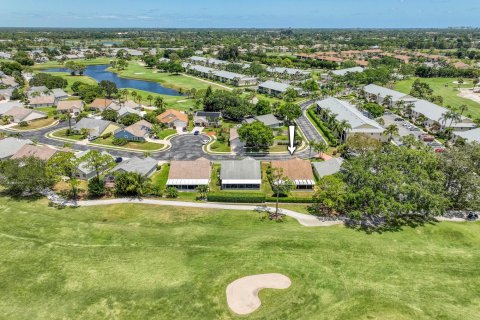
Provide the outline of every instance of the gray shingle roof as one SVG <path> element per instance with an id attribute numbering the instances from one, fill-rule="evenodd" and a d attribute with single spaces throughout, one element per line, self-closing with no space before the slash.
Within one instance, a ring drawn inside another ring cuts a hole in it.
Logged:
<path id="1" fill-rule="evenodd" d="M 33 141 L 14 138 L 9 137 L 4 139 L 0 140 L 0 159 L 3 159 L 8 158 L 12 156 L 21 149 L 24 145 L 31 144 L 32 142 Z"/>
<path id="2" fill-rule="evenodd" d="M 344 69 L 336 70 L 331 71 L 332 74 L 339 76 L 343 76 L 347 74 L 348 73 L 357 73 L 362 72 L 365 70 L 361 67 L 351 67 L 353 68 L 348 68 Z"/>
<path id="3" fill-rule="evenodd" d="M 261 179 L 261 169 L 260 162 L 251 158 L 246 158 L 242 160 L 237 160 L 221 161 L 221 171 L 220 176 L 221 180 L 256 180 Z"/>
<path id="4" fill-rule="evenodd" d="M 262 83 L 258 86 L 260 87 L 276 91 L 281 92 L 285 92 L 290 86 L 289 84 L 281 83 L 269 80 L 267 81 Z"/>
<path id="5" fill-rule="evenodd" d="M 364 90 L 365 92 L 371 94 L 380 96 L 381 98 L 385 98 L 386 96 L 390 96 L 392 97 L 392 101 L 395 102 L 403 98 L 410 97 L 410 96 L 404 93 L 383 87 L 374 84 L 370 84 L 366 86 L 365 85 Z"/>
<path id="6" fill-rule="evenodd" d="M 136 157 L 134 157 L 121 163 L 114 168 L 112 172 L 118 171 L 131 172 L 135 172 L 145 176 L 157 166 L 158 161 L 150 157 L 143 159 Z"/>
<path id="7" fill-rule="evenodd" d="M 259 121 L 266 125 L 266 126 L 279 125 L 283 124 L 283 121 L 280 120 L 272 114 L 265 114 L 267 115 L 263 115 L 252 117 L 254 118 L 246 119 L 247 124 L 248 123 L 251 123 L 255 121 Z"/>
<path id="8" fill-rule="evenodd" d="M 89 130 L 92 135 L 98 135 L 102 133 L 112 122 L 104 120 L 91 118 L 82 118 L 79 122 L 74 125 L 72 129 L 78 131 L 82 130 L 80 129 L 85 129 Z"/>
<path id="9" fill-rule="evenodd" d="M 350 132 L 382 132 L 384 131 L 383 127 L 373 120 L 366 117 L 352 105 L 345 101 L 330 97 L 330 98 L 325 99 L 317 102 L 317 105 L 322 109 L 327 109 L 337 115 L 336 117 L 337 121 L 346 120 L 351 126 Z"/>
<path id="10" fill-rule="evenodd" d="M 457 131 L 453 133 L 457 136 L 458 136 L 467 140 L 467 142 L 471 143 L 475 142 L 480 143 L 480 128 L 476 128 L 471 130 L 465 131 Z"/>
<path id="11" fill-rule="evenodd" d="M 343 158 L 333 158 L 326 161 L 320 162 L 313 162 L 312 164 L 316 173 L 316 174 L 319 178 L 330 175 L 334 174 L 340 171 L 341 166 L 343 162 Z"/>

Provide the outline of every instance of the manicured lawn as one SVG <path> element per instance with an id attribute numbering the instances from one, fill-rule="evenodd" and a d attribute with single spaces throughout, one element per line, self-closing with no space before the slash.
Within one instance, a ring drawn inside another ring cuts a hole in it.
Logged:
<path id="1" fill-rule="evenodd" d="M 69 139 L 80 141 L 86 139 L 81 135 L 67 135 L 66 133 L 67 129 L 62 129 L 64 130 L 59 130 L 52 133 L 52 136 L 60 138 L 64 138 Z"/>
<path id="2" fill-rule="evenodd" d="M 89 59 L 82 59 L 74 60 L 75 62 L 82 63 L 86 65 L 96 65 L 109 64 L 110 62 L 113 58 L 109 57 L 99 57 L 101 58 Z M 32 68 L 41 70 L 42 69 L 54 68 L 63 67 L 64 65 L 65 64 L 55 61 L 47 61 L 49 62 L 39 64 L 35 64 Z"/>
<path id="3" fill-rule="evenodd" d="M 174 129 L 165 129 L 161 131 L 157 138 L 160 139 L 164 139 L 169 136 L 174 134 L 178 132 Z"/>
<path id="4" fill-rule="evenodd" d="M 455 78 L 420 78 L 420 81 L 428 83 L 433 90 L 435 95 L 441 95 L 444 99 L 443 106 L 459 107 L 464 104 L 468 106 L 469 110 L 464 115 L 472 117 L 480 117 L 480 104 L 469 99 L 463 98 L 458 96 L 458 85 L 452 82 L 459 80 Z M 409 94 L 412 86 L 412 85 L 416 78 L 411 78 L 411 79 L 400 81 L 396 83 L 395 88 L 396 90 Z M 464 79 L 465 83 L 460 86 L 462 88 L 472 88 L 472 79 Z M 445 85 L 449 85 L 446 88 Z"/>
<path id="5" fill-rule="evenodd" d="M 162 191 L 165 187 L 168 179 L 169 169 L 170 171 L 170 166 L 169 164 L 165 164 L 161 166 L 160 170 L 159 170 L 152 175 L 151 180 L 153 184 L 161 186 Z"/>
<path id="6" fill-rule="evenodd" d="M 194 88 L 198 90 L 201 89 L 207 89 L 209 85 L 214 89 L 218 89 L 225 90 L 222 87 L 210 84 L 195 78 L 196 77 L 189 77 L 182 75 L 177 75 L 168 73 L 156 72 L 156 69 L 152 69 L 142 66 L 136 61 L 130 61 L 128 66 L 125 70 L 117 71 L 116 69 L 110 68 L 107 70 L 118 73 L 118 74 L 123 77 L 158 82 L 165 86 L 173 89 L 186 91 Z"/>
<path id="7" fill-rule="evenodd" d="M 443 223 L 391 233 L 369 235 L 341 227 L 307 228 L 288 218 L 283 224 L 261 220 L 258 213 L 250 212 L 136 205 L 118 205 L 106 207 L 57 210 L 46 206 L 46 200 L 29 202 L 0 198 L 0 287 L 0 314 L 9 319 L 107 319 L 241 319 L 230 312 L 226 303 L 225 289 L 230 282 L 246 275 L 275 272 L 291 277 L 292 285 L 288 290 L 266 290 L 261 292 L 262 307 L 247 319 L 478 319 L 480 287 L 478 268 L 480 253 L 480 223 Z"/>
<path id="8" fill-rule="evenodd" d="M 158 96 L 162 97 L 165 103 L 167 108 L 171 108 L 184 111 L 184 110 L 188 110 L 195 107 L 194 100 L 190 99 L 185 96 L 177 96 L 163 95 L 137 89 L 127 88 L 129 91 L 129 99 L 132 100 L 135 98 L 130 93 L 134 91 L 137 92 L 137 97 L 140 96 L 142 97 L 141 103 L 147 105 L 151 103 L 146 99 L 150 94 L 154 99 Z"/>
<path id="9" fill-rule="evenodd" d="M 57 110 L 56 107 L 52 106 L 50 107 L 43 107 L 35 108 L 35 110 L 40 111 L 46 113 L 49 117 L 53 117 L 56 113 Z"/>
<path id="10" fill-rule="evenodd" d="M 11 128 L 18 130 L 30 130 L 42 128 L 50 125 L 56 121 L 56 120 L 50 117 L 50 118 L 45 119 L 41 119 L 29 122 L 27 127 L 22 127 L 19 125 L 17 125 Z"/>
<path id="11" fill-rule="evenodd" d="M 64 72 L 50 72 L 48 73 L 57 76 L 59 76 L 67 80 L 68 84 L 65 90 L 66 92 L 71 93 L 72 93 L 71 87 L 74 83 L 78 81 L 91 85 L 97 84 L 96 80 L 88 76 L 73 76 L 68 73 Z"/>
<path id="12" fill-rule="evenodd" d="M 123 148 L 139 150 L 140 151 L 156 151 L 161 149 L 161 148 L 165 145 L 151 142 L 129 142 L 125 145 L 119 146 L 114 145 L 113 142 L 113 137 L 106 138 L 108 139 L 99 138 L 90 143 L 94 144 L 107 146 Z"/>
<path id="13" fill-rule="evenodd" d="M 229 145 L 228 146 L 228 141 L 226 141 L 222 143 L 220 141 L 216 140 L 211 144 L 210 149 L 215 152 L 231 152 L 231 149 Z"/>

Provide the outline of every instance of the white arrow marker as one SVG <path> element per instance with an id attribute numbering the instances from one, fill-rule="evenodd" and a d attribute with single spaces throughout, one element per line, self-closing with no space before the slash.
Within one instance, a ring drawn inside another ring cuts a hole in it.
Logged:
<path id="1" fill-rule="evenodd" d="M 289 151 L 291 155 L 293 155 L 296 149 L 295 145 L 294 147 L 295 142 L 294 137 L 295 139 L 295 127 L 294 125 L 290 125 L 289 128 L 289 142 L 288 151 Z"/>

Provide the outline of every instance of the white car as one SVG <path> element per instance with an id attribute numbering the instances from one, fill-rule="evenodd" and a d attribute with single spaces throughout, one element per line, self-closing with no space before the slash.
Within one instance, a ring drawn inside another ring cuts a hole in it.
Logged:
<path id="1" fill-rule="evenodd" d="M 202 140 L 202 145 L 205 145 L 209 143 L 211 141 L 206 139 L 204 140 Z"/>

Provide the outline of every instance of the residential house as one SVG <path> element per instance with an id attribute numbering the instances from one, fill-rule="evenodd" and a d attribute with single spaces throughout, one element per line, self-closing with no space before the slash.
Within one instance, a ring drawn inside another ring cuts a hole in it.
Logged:
<path id="1" fill-rule="evenodd" d="M 209 185 L 211 176 L 212 166 L 210 161 L 204 158 L 199 159 L 194 161 L 171 161 L 170 168 L 168 178 L 166 185 L 169 187 L 174 187 L 180 190 L 195 190 L 198 186 L 203 185 Z"/>
<path id="2" fill-rule="evenodd" d="M 387 141 L 387 139 L 383 133 L 385 130 L 382 126 L 375 121 L 364 116 L 361 112 L 348 102 L 331 97 L 317 102 L 317 112 L 321 114 L 321 110 L 329 110 L 332 114 L 336 114 L 336 121 L 340 122 L 344 120 L 352 127 L 337 134 L 342 141 L 346 141 L 349 136 L 356 134 L 363 134 L 375 139 L 382 141 Z M 323 120 L 328 121 L 325 117 Z"/>
<path id="3" fill-rule="evenodd" d="M 251 190 L 260 189 L 262 180 L 261 173 L 261 167 L 260 162 L 252 158 L 246 158 L 242 160 L 230 160 L 221 162 L 220 178 L 221 182 L 221 188 L 227 190 L 231 189 L 244 190 Z"/>
<path id="4" fill-rule="evenodd" d="M 152 129 L 152 124 L 144 120 L 141 120 L 127 127 L 118 129 L 113 135 L 117 138 L 127 139 L 129 141 L 133 141 L 144 142 L 150 133 Z"/>
<path id="5" fill-rule="evenodd" d="M 26 144 L 16 152 L 12 157 L 12 159 L 19 159 L 31 157 L 34 157 L 41 160 L 47 161 L 60 151 L 46 146 L 42 146 L 29 144 Z"/>
<path id="6" fill-rule="evenodd" d="M 136 157 L 134 157 L 129 159 L 122 162 L 115 167 L 107 174 L 106 174 L 104 179 L 106 186 L 111 188 L 114 187 L 115 177 L 115 173 L 120 172 L 132 172 L 137 173 L 144 177 L 150 177 L 157 169 L 158 161 L 154 159 L 149 157 L 143 159 Z"/>
<path id="7" fill-rule="evenodd" d="M 57 102 L 61 100 L 67 99 L 70 96 L 64 90 L 59 88 L 56 88 L 51 90 L 54 97 L 55 97 L 55 101 Z"/>
<path id="8" fill-rule="evenodd" d="M 76 175 L 78 179 L 85 180 L 89 180 L 96 176 L 96 172 L 95 168 L 90 167 L 86 162 L 81 162 L 77 167 L 77 171 Z M 75 154 L 76 158 L 79 159 L 91 152 L 91 150 L 86 150 Z M 101 154 L 105 156 L 110 156 L 113 161 L 113 156 L 112 156 L 108 153 L 102 150 Z M 102 172 L 109 168 L 105 166 L 100 168 L 99 167 L 99 172 Z"/>
<path id="9" fill-rule="evenodd" d="M 296 189 L 307 190 L 312 190 L 315 184 L 315 181 L 310 161 L 297 158 L 292 159 L 280 161 L 271 161 L 271 168 L 278 168 L 282 170 L 284 176 L 293 182 L 296 188 Z M 272 183 L 276 183 L 275 181 Z"/>
<path id="10" fill-rule="evenodd" d="M 18 101 L 8 101 L 10 102 L 6 102 L 0 103 L 0 116 L 2 116 L 7 112 L 14 107 L 24 107 L 24 105 L 22 102 Z"/>
<path id="11" fill-rule="evenodd" d="M 16 153 L 24 146 L 27 145 L 32 144 L 32 140 L 19 139 L 11 137 L 6 137 L 8 138 L 0 139 L 0 160 L 4 160 L 10 158 Z"/>
<path id="12" fill-rule="evenodd" d="M 267 114 L 265 115 L 256 116 L 249 118 L 245 119 L 244 121 L 249 124 L 254 122 L 257 121 L 261 122 L 265 125 L 272 128 L 278 128 L 283 126 L 284 122 L 272 114 Z"/>
<path id="13" fill-rule="evenodd" d="M 315 175 L 319 178 L 321 178 L 327 176 L 332 175 L 340 171 L 343 162 L 343 158 L 332 158 L 330 159 L 325 161 L 319 162 L 313 162 L 312 164 L 314 169 Z"/>
<path id="14" fill-rule="evenodd" d="M 222 120 L 222 113 L 220 112 L 212 112 L 198 111 L 195 113 L 194 120 L 194 125 L 197 126 L 207 127 L 210 126 L 217 127 L 221 124 Z"/>
<path id="15" fill-rule="evenodd" d="M 4 75 L 0 75 L 0 84 L 1 86 L 5 86 L 11 88 L 15 88 L 19 87 L 19 84 L 18 84 L 13 76 L 11 76 L 3 74 Z"/>
<path id="16" fill-rule="evenodd" d="M 29 98 L 31 98 L 37 96 L 48 94 L 52 91 L 45 86 L 33 86 L 32 88 L 31 86 L 27 92 L 28 99 Z"/>
<path id="17" fill-rule="evenodd" d="M 55 97 L 52 95 L 40 95 L 38 96 L 34 96 L 30 98 L 29 99 L 29 104 L 32 108 L 45 107 L 49 107 L 55 105 L 56 101 L 55 102 Z"/>
<path id="18" fill-rule="evenodd" d="M 108 121 L 99 119 L 89 118 L 83 118 L 73 126 L 72 131 L 80 133 L 84 129 L 89 132 L 89 138 L 94 138 L 99 137 L 103 135 L 111 133 L 113 134 L 116 130 L 120 128 L 118 124 Z"/>
<path id="19" fill-rule="evenodd" d="M 13 122 L 17 123 L 24 122 L 28 122 L 36 120 L 48 118 L 48 116 L 46 113 L 35 110 L 16 106 L 11 108 L 8 111 L 3 114 L 3 116 L 7 116 L 11 118 Z"/>
<path id="20" fill-rule="evenodd" d="M 332 78 L 332 76 L 344 76 L 350 73 L 360 73 L 364 71 L 364 68 L 360 67 L 354 67 L 350 68 L 336 70 L 333 70 L 326 74 L 321 76 L 326 80 L 331 80 Z"/>
<path id="21" fill-rule="evenodd" d="M 173 128 L 186 128 L 188 124 L 188 116 L 185 114 L 179 111 L 172 109 L 167 109 L 166 111 L 156 117 L 158 121 L 167 125 L 168 127 Z"/>
<path id="22" fill-rule="evenodd" d="M 218 81 L 236 86 L 247 86 L 256 85 L 258 81 L 256 77 L 253 77 L 245 75 L 227 71 L 219 70 L 213 72 L 213 79 Z"/>
<path id="23" fill-rule="evenodd" d="M 282 67 L 268 67 L 267 66 L 266 71 L 274 75 L 278 76 L 282 76 L 288 78 L 298 79 L 302 79 L 309 78 L 311 74 L 310 73 L 309 71 L 299 69 Z"/>
<path id="24" fill-rule="evenodd" d="M 77 116 L 83 111 L 84 107 L 84 102 L 81 100 L 62 100 L 57 103 L 57 111 L 61 113 L 69 113 L 73 115 L 73 116 Z"/>
<path id="25" fill-rule="evenodd" d="M 108 108 L 113 102 L 113 101 L 109 99 L 97 98 L 91 103 L 90 108 L 99 112 L 102 112 Z"/>
<path id="26" fill-rule="evenodd" d="M 0 89 L 0 101 L 5 100 L 9 101 L 13 93 L 14 88 L 7 88 L 5 89 Z"/>

